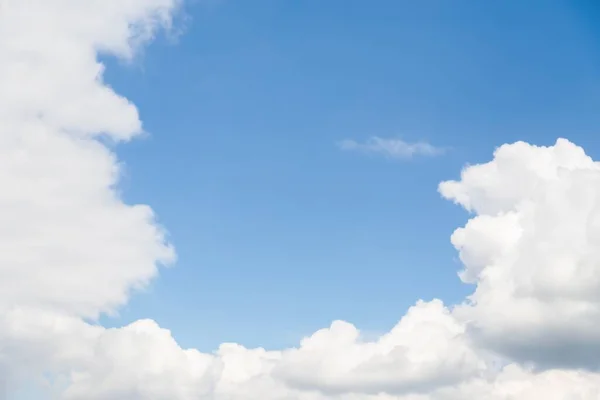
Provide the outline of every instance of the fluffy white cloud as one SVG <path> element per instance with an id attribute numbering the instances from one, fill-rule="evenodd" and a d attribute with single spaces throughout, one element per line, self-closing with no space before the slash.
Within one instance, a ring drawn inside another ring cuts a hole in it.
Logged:
<path id="1" fill-rule="evenodd" d="M 127 139 L 141 132 L 141 124 L 134 106 L 102 83 L 102 66 L 97 60 L 97 52 L 101 50 L 127 56 L 135 51 L 133 44 L 150 38 L 157 21 L 168 21 L 169 13 L 176 5 L 176 0 L 5 0 L 0 13 L 0 159 L 0 182 L 4 187 L 0 202 L 0 261 L 0 308 L 14 305 L 50 308 L 88 317 L 112 310 L 126 301 L 130 289 L 143 285 L 156 274 L 156 264 L 172 262 L 175 252 L 164 242 L 163 231 L 154 223 L 151 208 L 142 205 L 128 206 L 122 202 L 114 188 L 119 178 L 119 166 L 113 154 L 94 138 L 100 133 L 116 140 Z"/>
<path id="2" fill-rule="evenodd" d="M 524 143 L 503 146 L 498 149 L 492 162 L 466 168 L 459 182 L 445 182 L 440 185 L 441 193 L 477 214 L 465 227 L 457 230 L 451 238 L 464 264 L 463 280 L 477 284 L 477 289 L 470 299 L 472 303 L 456 308 L 456 314 L 470 322 L 469 327 L 473 336 L 514 359 L 534 362 L 543 366 L 577 366 L 593 368 L 600 367 L 600 237 L 600 165 L 584 154 L 582 149 L 561 138 L 553 147 L 537 147 Z"/>
<path id="3" fill-rule="evenodd" d="M 143 205 L 130 206 L 123 203 L 115 189 L 119 176 L 119 164 L 109 149 L 96 140 L 99 134 L 117 141 L 131 138 L 142 131 L 136 108 L 102 82 L 103 66 L 96 60 L 100 51 L 131 57 L 139 45 L 150 38 L 159 25 L 168 25 L 177 0 L 4 0 L 0 5 L 0 167 L 0 278 L 0 368 L 6 385 L 33 372 L 69 370 L 71 364 L 89 354 L 90 335 L 98 329 L 72 317 L 95 317 L 102 312 L 110 312 L 126 302 L 131 291 L 144 285 L 156 274 L 157 266 L 174 261 L 174 250 L 165 242 L 163 230 L 155 224 L 151 209 Z"/>
<path id="4" fill-rule="evenodd" d="M 287 350 L 274 373 L 294 387 L 321 390 L 328 393 L 356 392 L 361 393 L 404 393 L 412 391 L 427 391 L 439 385 L 453 384 L 472 376 L 484 368 L 483 362 L 472 350 L 464 334 L 464 327 L 457 322 L 439 300 L 428 303 L 418 301 L 391 331 L 374 342 L 361 342 L 359 331 L 351 324 L 340 321 L 334 322 L 330 328 L 321 330 L 303 341 L 298 349 Z"/>
<path id="5" fill-rule="evenodd" d="M 362 143 L 358 142 L 352 139 L 345 139 L 338 144 L 341 149 L 347 151 L 356 151 L 382 155 L 386 157 L 398 159 L 409 159 L 415 156 L 435 156 L 444 153 L 445 149 L 434 146 L 426 142 L 416 142 L 412 143 L 396 138 L 383 138 L 375 136 Z"/>
<path id="6" fill-rule="evenodd" d="M 212 356 L 193 350 L 182 350 L 171 336 L 170 332 L 160 328 L 152 321 L 145 320 L 136 322 L 124 328 L 106 330 L 95 340 L 91 357 L 86 358 L 84 364 L 72 376 L 72 382 L 64 394 L 64 398 L 72 400 L 97 399 L 196 399 L 205 397 L 214 391 L 216 380 L 220 372 L 220 366 Z"/>
<path id="7" fill-rule="evenodd" d="M 114 311 L 157 274 L 157 267 L 173 262 L 175 255 L 148 206 L 124 204 L 118 194 L 119 165 L 113 153 L 97 139 L 102 135 L 117 141 L 129 140 L 143 130 L 135 107 L 103 83 L 99 52 L 130 58 L 161 28 L 169 28 L 178 0 L 4 0 L 0 5 L 0 185 L 4 188 L 0 194 L 0 383 L 7 391 L 31 379 L 46 379 L 49 390 L 65 400 L 248 400 L 531 400 L 597 400 L 600 396 L 600 376 L 595 370 L 599 353 L 600 220 L 598 216 L 600 167 L 579 148 L 563 139 L 549 148 L 520 143 L 500 147 L 490 163 L 465 168 L 459 181 L 441 183 L 440 193 L 474 213 L 473 218 L 451 237 L 465 266 L 461 279 L 476 284 L 476 292 L 463 304 L 449 309 L 439 301 L 417 302 L 391 331 L 372 341 L 364 341 L 356 327 L 340 320 L 304 339 L 297 348 L 271 351 L 224 343 L 211 355 L 180 347 L 169 332 L 148 319 L 110 330 L 87 322 L 99 314 Z M 402 157 L 438 151 L 434 147 L 380 139 L 362 144 L 347 142 L 342 146 Z"/>

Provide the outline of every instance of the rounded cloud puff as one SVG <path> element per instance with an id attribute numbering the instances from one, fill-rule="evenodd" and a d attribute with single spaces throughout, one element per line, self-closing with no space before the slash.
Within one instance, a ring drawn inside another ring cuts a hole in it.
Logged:
<path id="1" fill-rule="evenodd" d="M 440 301 L 418 301 L 391 331 L 372 341 L 363 340 L 357 327 L 340 320 L 304 339 L 296 348 L 271 351 L 224 343 L 211 355 L 180 347 L 168 331 L 149 319 L 111 330 L 89 322 L 90 318 L 114 311 L 156 275 L 158 266 L 174 262 L 175 254 L 147 205 L 126 205 L 118 195 L 119 162 L 100 137 L 125 142 L 143 131 L 136 107 L 103 83 L 100 52 L 130 59 L 160 28 L 169 28 L 178 0 L 5 0 L 0 3 L 0 184 L 5 189 L 0 192 L 0 383 L 9 391 L 22 383 L 43 380 L 56 397 L 71 400 L 248 400 L 531 400 L 597 400 L 600 396 L 600 375 L 596 372 L 600 341 L 599 295 L 600 291 L 600 167 L 582 149 L 564 139 L 547 148 L 518 143 L 499 147 L 490 163 L 465 167 L 460 180 L 441 183 L 440 193 L 473 213 L 471 220 L 451 236 L 465 266 L 460 279 L 477 287 L 465 303 L 449 308 Z"/>
<path id="2" fill-rule="evenodd" d="M 46 0 L 8 1 L 3 2 L 0 14 L 0 161 L 0 182 L 4 188 L 0 203 L 0 284 L 0 307 L 14 305 L 48 308 L 87 317 L 95 317 L 101 312 L 108 312 L 125 303 L 131 289 L 142 286 L 156 274 L 156 265 L 173 262 L 174 252 L 164 240 L 164 232 L 154 223 L 152 209 L 142 205 L 129 206 L 123 203 L 114 189 L 119 177 L 119 166 L 113 154 L 94 138 L 98 133 L 116 140 L 127 139 L 141 132 L 141 126 L 136 108 L 101 82 L 103 66 L 96 60 L 99 49 L 127 56 L 135 51 L 134 44 L 150 38 L 157 21 L 166 21 L 176 4 L 175 0 L 96 0 L 92 1 Z"/>
<path id="3" fill-rule="evenodd" d="M 390 332 L 382 336 L 375 342 L 361 342 L 358 329 L 348 323 L 336 320 L 329 329 L 324 329 L 303 340 L 299 348 L 285 351 L 279 366 L 274 372 L 292 386 L 305 389 L 315 389 L 330 393 L 358 392 L 376 394 L 380 392 L 397 393 L 426 391 L 441 385 L 453 384 L 476 374 L 483 367 L 483 363 L 470 347 L 462 326 L 458 324 L 441 302 L 436 300 L 430 303 L 420 302 L 412 308 Z"/>
<path id="4" fill-rule="evenodd" d="M 458 306 L 454 313 L 469 324 L 472 335 L 489 346 L 517 360 L 534 362 L 542 366 L 599 368 L 600 346 L 600 206 L 600 165 L 587 156 L 581 148 L 560 138 L 553 147 L 538 147 L 523 143 L 502 146 L 495 153 L 494 160 L 486 164 L 466 167 L 459 182 L 445 182 L 440 185 L 441 194 L 477 214 L 466 226 L 457 230 L 452 237 L 452 242 L 458 250 L 465 267 L 461 278 L 478 285 L 468 305 Z"/>

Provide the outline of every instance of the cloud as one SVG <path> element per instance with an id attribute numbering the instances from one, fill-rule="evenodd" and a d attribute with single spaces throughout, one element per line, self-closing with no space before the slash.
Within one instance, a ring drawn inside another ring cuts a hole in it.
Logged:
<path id="1" fill-rule="evenodd" d="M 375 136 L 370 138 L 366 142 L 361 143 L 351 139 L 346 139 L 338 143 L 340 149 L 347 151 L 356 151 L 374 154 L 379 154 L 389 158 L 402 159 L 409 159 L 418 156 L 436 156 L 444 153 L 445 149 L 434 146 L 426 142 L 418 142 L 412 143 L 406 142 L 400 139 L 382 138 Z"/>
<path id="2" fill-rule="evenodd" d="M 427 303 L 420 300 L 391 331 L 374 342 L 361 342 L 359 331 L 351 324 L 340 321 L 334 322 L 329 329 L 324 329 L 303 340 L 299 348 L 285 351 L 280 364 L 274 372 L 292 386 L 307 389 L 315 389 L 330 393 L 358 392 L 376 394 L 382 392 L 400 394 L 412 391 L 426 391 L 436 387 L 455 383 L 477 374 L 485 365 L 469 345 L 462 326 L 454 319 L 440 300 Z"/>
<path id="3" fill-rule="evenodd" d="M 125 205 L 115 189 L 120 175 L 118 159 L 97 139 L 102 136 L 118 141 L 129 140 L 143 131 L 136 107 L 102 82 L 103 65 L 97 61 L 99 51 L 129 58 L 161 26 L 166 26 L 177 5 L 176 0 L 7 0 L 2 3 L 0 13 L 0 170 L 0 306 L 0 373 L 8 385 L 29 373 L 54 368 L 87 352 L 82 335 L 95 330 L 69 318 L 95 318 L 101 313 L 111 312 L 126 303 L 131 292 L 144 286 L 156 275 L 158 266 L 173 263 L 175 252 L 165 239 L 165 232 L 156 223 L 152 210 L 146 205 Z M 56 343 L 32 331 L 27 327 L 62 329 Z"/>
<path id="4" fill-rule="evenodd" d="M 102 83 L 103 66 L 96 59 L 98 50 L 128 57 L 136 51 L 134 45 L 150 38 L 159 21 L 166 20 L 177 3 L 173 0 L 93 0 L 84 2 L 71 0 L 6 1 L 0 19 L 0 182 L 4 189 L 0 199 L 0 247 L 0 308 L 15 304 L 22 306 L 47 308 L 85 317 L 96 317 L 99 313 L 111 311 L 126 302 L 130 290 L 143 286 L 155 275 L 157 264 L 168 264 L 174 260 L 174 251 L 165 241 L 164 231 L 154 222 L 152 210 L 144 205 L 125 205 L 115 190 L 120 174 L 118 162 L 112 152 L 96 140 L 101 134 L 116 140 L 130 139 L 143 131 L 136 107 Z"/>
<path id="5" fill-rule="evenodd" d="M 522 142 L 500 147 L 491 163 L 469 167 L 464 170 L 460 181 L 443 182 L 440 186 L 441 194 L 477 214 L 464 228 L 457 229 L 451 241 L 458 250 L 465 267 L 462 279 L 478 285 L 470 303 L 455 310 L 462 318 L 472 320 L 473 335 L 495 349 L 515 359 L 552 367 L 599 367 L 600 349 L 600 226 L 600 165 L 587 156 L 581 148 L 560 138 L 553 147 L 536 147 Z"/>
<path id="6" fill-rule="evenodd" d="M 9 398 L 12 389 L 31 381 L 43 382 L 56 398 L 67 400 L 246 400 L 529 400 L 600 399 L 600 375 L 597 362 L 600 339 L 600 217 L 600 166 L 581 149 L 563 138 L 547 148 L 520 142 L 499 147 L 490 163 L 466 167 L 458 180 L 441 183 L 440 194 L 472 212 L 472 218 L 450 238 L 465 266 L 460 279 L 475 286 L 474 294 L 456 307 L 438 301 L 417 301 L 391 331 L 371 341 L 363 338 L 357 327 L 339 320 L 307 337 L 295 348 L 277 350 L 251 349 L 227 342 L 211 353 L 181 348 L 169 331 L 150 320 L 136 321 L 126 327 L 107 329 L 92 322 L 97 315 L 115 311 L 157 275 L 159 266 L 172 264 L 176 255 L 148 205 L 126 205 L 118 194 L 119 160 L 99 139 L 103 135 L 122 142 L 135 138 L 143 129 L 135 106 L 103 83 L 99 53 L 130 58 L 161 29 L 167 29 L 179 5 L 176 0 L 6 0 L 0 13 L 0 198 L 0 383 L 6 390 L 0 398 Z M 373 139 L 363 145 L 347 142 L 346 147 L 405 157 L 428 151 L 428 147 L 404 144 L 386 147 L 385 139 Z"/>

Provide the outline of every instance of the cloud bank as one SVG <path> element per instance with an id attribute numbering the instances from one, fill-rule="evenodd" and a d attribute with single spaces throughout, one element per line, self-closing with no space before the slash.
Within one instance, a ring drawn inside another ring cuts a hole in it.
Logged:
<path id="1" fill-rule="evenodd" d="M 600 328 L 600 165 L 564 138 L 545 148 L 519 142 L 498 147 L 490 163 L 466 167 L 458 180 L 441 183 L 440 195 L 472 212 L 472 218 L 451 237 L 464 265 L 460 279 L 475 286 L 474 293 L 460 305 L 446 306 L 439 300 L 416 302 L 392 330 L 373 341 L 366 341 L 351 323 L 338 321 L 306 338 L 295 348 L 271 351 L 226 343 L 210 354 L 180 347 L 167 330 L 146 319 L 121 328 L 107 329 L 90 322 L 100 314 L 115 311 L 156 275 L 159 267 L 174 262 L 175 254 L 148 205 L 126 205 L 118 195 L 119 161 L 99 138 L 127 141 L 143 131 L 136 107 L 103 83 L 99 53 L 130 58 L 161 29 L 168 28 L 179 5 L 176 0 L 5 0 L 0 8 L 0 205 L 0 381 L 3 399 L 25 382 L 44 379 L 53 395 L 66 400 L 470 400 L 597 400 L 600 396 L 599 352 Z"/>
<path id="2" fill-rule="evenodd" d="M 356 151 L 365 153 L 382 155 L 389 158 L 400 159 L 409 159 L 418 156 L 436 156 L 444 153 L 445 149 L 434 146 L 426 142 L 416 142 L 412 143 L 404 141 L 400 139 L 390 138 L 383 138 L 374 136 L 362 143 L 351 139 L 345 139 L 337 144 L 343 151 Z"/>

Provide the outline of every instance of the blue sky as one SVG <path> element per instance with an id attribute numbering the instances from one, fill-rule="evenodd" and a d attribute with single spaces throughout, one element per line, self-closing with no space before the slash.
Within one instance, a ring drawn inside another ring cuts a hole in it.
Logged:
<path id="1" fill-rule="evenodd" d="M 105 80 L 139 107 L 149 137 L 116 148 L 126 166 L 122 189 L 126 201 L 150 203 L 167 229 L 180 257 L 174 269 L 165 270 L 146 293 L 135 296 L 117 318 L 103 318 L 103 324 L 117 326 L 146 316 L 171 329 L 182 346 L 210 350 L 225 340 L 271 348 L 296 345 L 299 338 L 327 325 L 334 319 L 347 319 L 368 332 L 387 331 L 417 299 L 441 298 L 448 303 L 458 302 L 472 290 L 455 277 L 460 267 L 448 236 L 467 219 L 463 211 L 440 198 L 436 189 L 439 181 L 458 177 L 462 165 L 489 160 L 494 147 L 517 139 L 546 145 L 565 135 L 597 159 L 600 151 L 597 135 L 600 118 L 600 55 L 597 5 L 590 1 L 559 1 L 545 0 L 490 2 L 312 0 L 303 2 L 230 0 L 186 5 L 189 18 L 185 32 L 175 44 L 162 37 L 131 66 L 109 60 Z M 427 142 L 451 149 L 441 156 L 396 160 L 343 151 L 336 144 L 345 139 L 363 141 L 372 136 Z"/>

